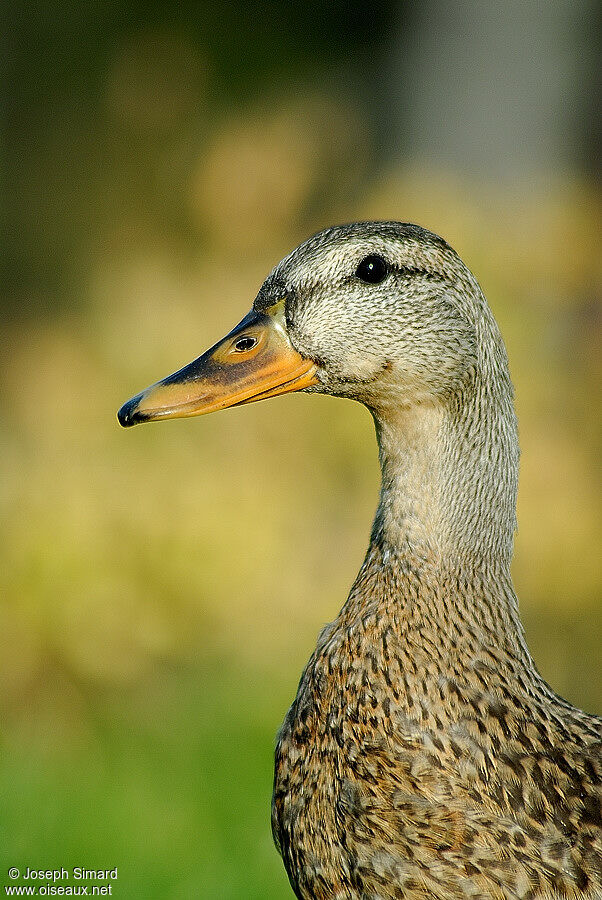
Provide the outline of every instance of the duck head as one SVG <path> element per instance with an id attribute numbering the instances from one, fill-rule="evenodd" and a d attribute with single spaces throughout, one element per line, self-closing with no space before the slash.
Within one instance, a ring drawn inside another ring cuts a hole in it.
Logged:
<path id="1" fill-rule="evenodd" d="M 518 447 L 512 389 L 504 344 L 490 309 L 473 275 L 444 239 L 415 225 L 390 222 L 367 222 L 335 227 L 316 234 L 281 261 L 265 280 L 249 313 L 228 335 L 193 362 L 132 398 L 118 411 L 119 422 L 126 427 L 146 421 L 198 415 L 294 391 L 317 392 L 354 399 L 366 405 L 375 419 L 382 473 L 381 498 L 373 528 L 373 541 L 388 546 L 405 547 L 417 557 L 453 555 L 509 565 L 512 553 L 518 472 Z"/>
<path id="2" fill-rule="evenodd" d="M 476 282 L 454 251 L 439 237 L 417 226 L 390 222 L 370 222 L 330 228 L 307 240 L 276 266 L 261 287 L 250 313 L 225 337 L 196 360 L 132 398 L 118 411 L 119 422 L 126 427 L 145 421 L 198 415 L 294 391 L 318 392 L 353 398 L 365 404 L 377 416 L 390 409 L 447 401 L 472 382 L 479 367 L 480 333 L 485 325 L 495 333 L 495 325 Z"/>

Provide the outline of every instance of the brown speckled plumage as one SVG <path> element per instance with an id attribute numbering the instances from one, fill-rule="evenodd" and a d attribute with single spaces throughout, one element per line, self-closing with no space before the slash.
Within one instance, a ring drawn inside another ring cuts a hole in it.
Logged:
<path id="1" fill-rule="evenodd" d="M 282 261 L 267 278 L 248 317 L 221 342 L 189 366 L 129 401 L 118 413 L 122 425 L 177 415 L 194 415 L 273 394 L 274 358 L 284 360 L 276 393 L 301 387 L 362 402 L 374 417 L 382 472 L 381 495 L 364 564 L 338 617 L 322 631 L 277 740 L 272 819 L 274 836 L 297 898 L 313 900 L 602 900 L 602 720 L 576 709 L 555 694 L 538 674 L 525 643 L 511 576 L 519 456 L 512 388 L 503 340 L 477 282 L 453 250 L 441 238 L 415 225 L 374 221 L 328 229 L 308 240 Z M 253 379 L 265 358 L 264 374 L 253 389 Z"/>
<path id="2" fill-rule="evenodd" d="M 423 573 L 427 560 L 415 567 L 397 556 L 383 563 L 383 549 L 373 544 L 343 612 L 322 634 L 278 738 L 273 812 L 274 832 L 295 892 L 301 898 L 496 898 L 593 897 L 601 895 L 600 797 L 601 751 L 599 723 L 556 698 L 535 670 L 519 637 L 509 634 L 501 617 L 496 621 L 494 604 L 514 602 L 511 586 L 500 571 Z"/>

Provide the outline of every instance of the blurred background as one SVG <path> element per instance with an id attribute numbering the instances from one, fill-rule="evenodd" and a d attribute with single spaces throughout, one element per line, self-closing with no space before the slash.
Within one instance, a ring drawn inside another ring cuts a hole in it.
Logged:
<path id="1" fill-rule="evenodd" d="M 200 354 L 243 316 L 268 270 L 299 241 L 326 225 L 363 218 L 412 220 L 445 236 L 476 273 L 502 327 L 516 387 L 522 451 L 515 580 L 530 645 L 539 668 L 559 693 L 594 712 L 602 709 L 599 468 L 600 266 L 599 6 L 589 0 L 511 0 L 503 5 L 470 0 L 364 0 L 163 3 L 158 0 L 36 0 L 5 7 L 2 280 L 0 630 L 0 873 L 11 866 L 120 868 L 114 896 L 152 898 L 283 898 L 292 896 L 271 839 L 269 819 L 274 738 L 321 625 L 335 616 L 360 565 L 377 499 L 379 476 L 371 419 L 361 407 L 327 398 L 291 396 L 210 417 L 121 431 L 114 412 L 132 394 Z"/>

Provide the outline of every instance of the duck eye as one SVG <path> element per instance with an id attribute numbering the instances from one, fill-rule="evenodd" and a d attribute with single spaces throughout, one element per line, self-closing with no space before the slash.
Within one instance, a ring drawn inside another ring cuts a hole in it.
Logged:
<path id="1" fill-rule="evenodd" d="M 381 257 L 377 255 L 369 255 L 360 262 L 355 273 L 356 277 L 367 283 L 374 284 L 382 282 L 388 273 L 388 269 L 386 261 Z"/>
<path id="2" fill-rule="evenodd" d="M 256 343 L 256 338 L 249 336 L 245 336 L 236 341 L 234 347 L 235 351 L 239 352 L 243 352 L 248 351 L 254 347 Z"/>

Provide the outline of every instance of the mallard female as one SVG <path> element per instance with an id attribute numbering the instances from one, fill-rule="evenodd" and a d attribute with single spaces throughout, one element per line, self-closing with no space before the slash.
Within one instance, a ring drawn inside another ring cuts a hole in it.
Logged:
<path id="1" fill-rule="evenodd" d="M 337 618 L 323 630 L 277 740 L 272 830 L 297 897 L 348 900 L 491 898 L 542 900 L 602 897 L 601 722 L 558 697 L 539 675 L 526 647 L 510 575 L 519 457 L 512 389 L 502 337 L 475 278 L 443 239 L 415 225 L 373 221 L 328 229 L 309 239 L 277 265 L 259 291 L 252 310 L 232 332 L 197 360 L 127 402 L 118 413 L 121 424 L 195 415 L 300 389 L 356 399 L 369 409 L 375 421 L 382 472 L 381 496 L 366 557 L 348 598 Z"/>

